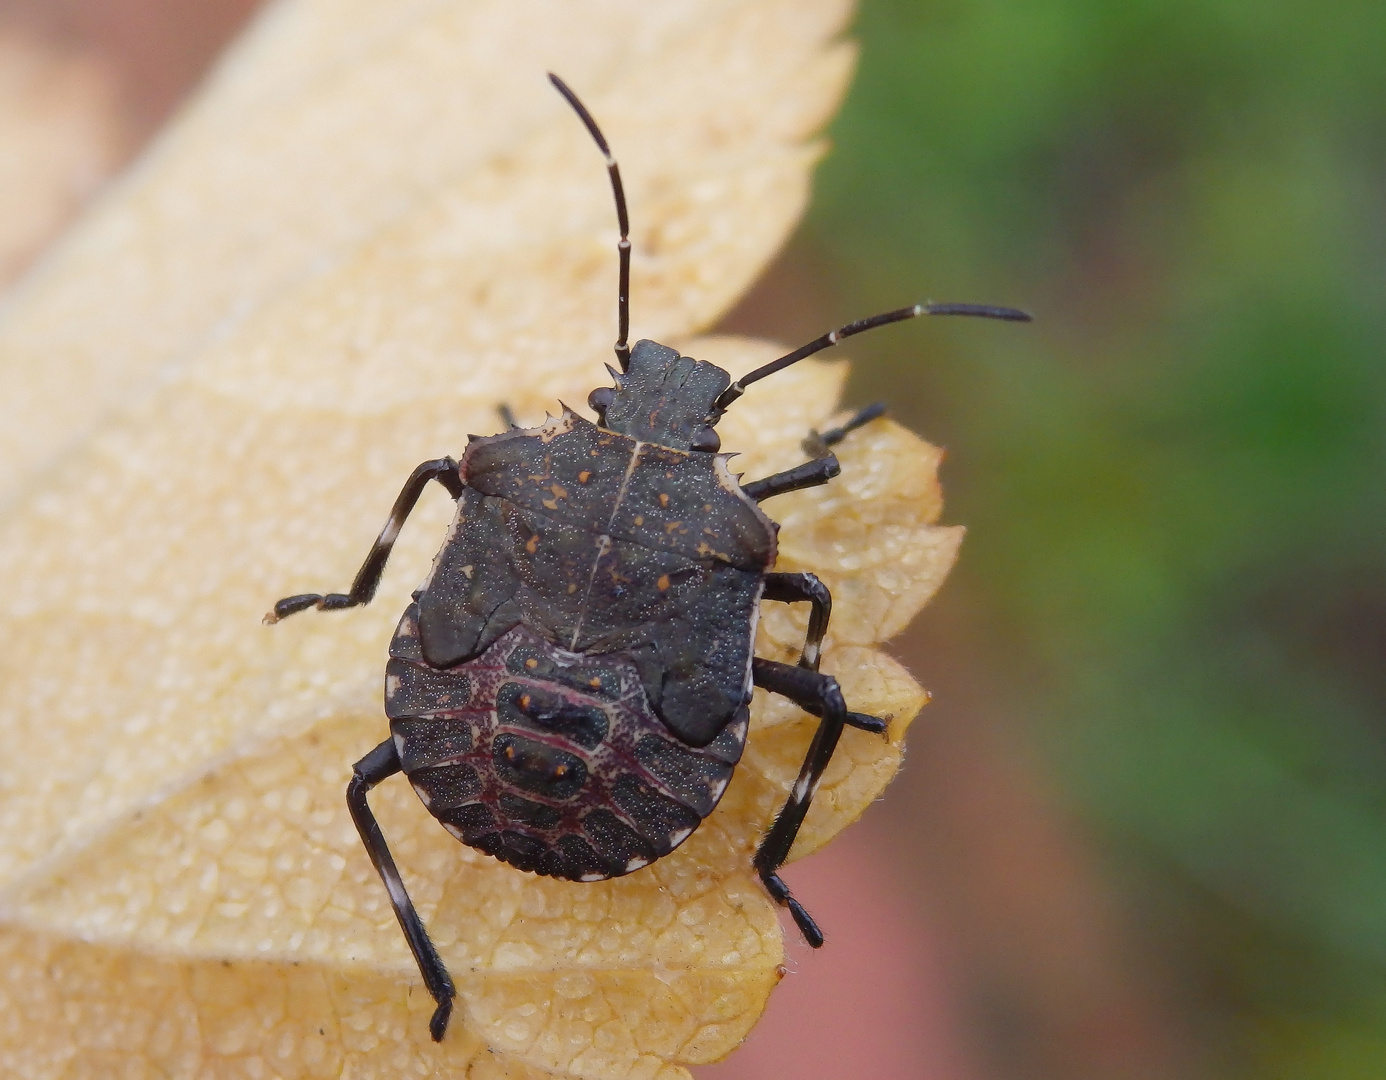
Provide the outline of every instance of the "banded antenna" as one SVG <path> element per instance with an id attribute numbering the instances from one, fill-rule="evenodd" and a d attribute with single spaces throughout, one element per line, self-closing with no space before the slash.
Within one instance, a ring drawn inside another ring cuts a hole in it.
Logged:
<path id="1" fill-rule="evenodd" d="M 618 165 L 600 129 L 588 110 L 572 90 L 556 74 L 549 72 L 548 79 L 579 116 L 604 156 L 612 187 L 617 213 L 620 237 L 618 244 L 619 268 L 618 301 L 618 337 L 614 349 L 622 372 L 628 371 L 630 354 L 628 343 L 629 327 L 629 302 L 630 250 L 628 213 Z"/>
<path id="2" fill-rule="evenodd" d="M 751 372 L 732 383 L 719 397 L 713 405 L 719 414 L 743 394 L 747 386 L 779 371 L 807 357 L 831 347 L 843 339 L 888 324 L 907 320 L 923 315 L 980 317 L 1007 321 L 1028 322 L 1033 320 L 1028 312 L 1013 308 L 964 303 L 936 303 L 928 302 L 894 310 L 846 324 Z"/>

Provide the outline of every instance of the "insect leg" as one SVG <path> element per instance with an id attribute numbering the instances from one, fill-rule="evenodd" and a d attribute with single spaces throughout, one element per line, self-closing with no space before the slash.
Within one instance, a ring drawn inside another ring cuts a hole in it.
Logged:
<path id="1" fill-rule="evenodd" d="M 417 963 L 427 989 L 438 1005 L 428 1025 L 434 1042 L 441 1042 L 448 1024 L 456 991 L 447 969 L 432 942 L 410 898 L 378 824 L 368 805 L 367 794 L 376 784 L 402 770 L 393 739 L 387 739 L 354 765 L 346 796 L 350 813 L 373 864 L 386 887 L 391 903 Z"/>
<path id="2" fill-rule="evenodd" d="M 389 517 L 354 580 L 349 593 L 317 594 L 300 594 L 280 599 L 264 618 L 264 624 L 271 625 L 288 616 L 312 607 L 324 610 L 335 610 L 363 605 L 370 602 L 378 586 L 393 546 L 402 526 L 429 482 L 435 480 L 442 484 L 455 499 L 462 495 L 463 485 L 458 472 L 458 463 L 450 456 L 422 463 L 414 470 L 394 503 Z"/>
<path id="3" fill-rule="evenodd" d="M 807 602 L 812 604 L 809 626 L 798 666 L 814 671 L 818 670 L 822 644 L 830 619 L 832 604 L 831 593 L 817 576 L 809 573 L 767 573 L 762 599 L 786 603 Z"/>
<path id="4" fill-rule="evenodd" d="M 743 491 L 757 502 L 783 493 L 824 484 L 840 474 L 840 464 L 829 448 L 840 442 L 850 433 L 884 414 L 886 405 L 878 402 L 863 408 L 841 425 L 822 433 L 813 430 L 802 442 L 803 450 L 812 458 L 808 462 L 757 481 L 742 485 Z"/>
<path id="5" fill-rule="evenodd" d="M 831 592 L 814 574 L 770 573 L 765 576 L 765 589 L 762 599 L 789 603 L 809 601 L 812 605 L 809 627 L 799 663 L 801 667 L 817 671 L 821 652 L 821 647 L 831 613 Z M 885 734 L 888 728 L 887 721 L 879 717 L 850 711 L 846 715 L 846 724 L 876 734 Z M 822 715 L 821 707 L 800 704 L 814 715 Z"/>
<path id="6" fill-rule="evenodd" d="M 822 485 L 840 474 L 839 460 L 829 451 L 826 455 L 765 478 L 742 485 L 743 493 L 757 502 L 792 491 Z"/>
<path id="7" fill-rule="evenodd" d="M 854 727 L 872 734 L 887 735 L 889 725 L 887 720 L 873 715 L 850 711 L 846 713 L 845 722 L 847 726 Z M 799 703 L 801 708 L 813 715 L 822 717 L 822 710 L 816 703 Z"/>
<path id="8" fill-rule="evenodd" d="M 835 679 L 808 668 L 755 658 L 752 667 L 754 684 L 786 697 L 820 717 L 820 723 L 789 797 L 757 850 L 753 862 L 764 886 L 778 904 L 787 907 L 808 944 L 816 949 L 824 943 L 823 935 L 812 918 L 793 896 L 777 872 L 785 861 L 801 826 L 819 782 L 836 748 L 848 715 L 839 685 Z"/>
<path id="9" fill-rule="evenodd" d="M 876 402 L 864 407 L 841 425 L 820 434 L 816 431 L 811 431 L 808 437 L 804 439 L 802 445 L 805 452 L 814 458 L 824 456 L 829 448 L 840 442 L 851 432 L 884 415 L 887 406 L 881 402 Z"/>

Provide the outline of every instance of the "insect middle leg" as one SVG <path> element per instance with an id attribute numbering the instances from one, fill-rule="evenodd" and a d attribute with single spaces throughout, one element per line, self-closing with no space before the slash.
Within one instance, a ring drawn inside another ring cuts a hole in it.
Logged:
<path id="1" fill-rule="evenodd" d="M 299 594 L 278 600 L 263 620 L 268 626 L 288 616 L 312 607 L 322 610 L 336 610 L 367 604 L 374 596 L 394 544 L 405 521 L 429 482 L 435 480 L 443 485 L 454 499 L 461 497 L 464 489 L 456 460 L 446 457 L 422 463 L 412 473 L 395 501 L 388 519 L 358 572 L 348 593 L 314 594 Z"/>
<path id="2" fill-rule="evenodd" d="M 441 1042 L 448 1024 L 456 991 L 449 974 L 409 896 L 378 824 L 369 807 L 367 794 L 378 783 L 401 771 L 401 765 L 393 739 L 387 739 L 353 766 L 353 776 L 348 785 L 346 798 L 351 815 L 370 858 L 385 886 L 395 913 L 417 963 L 426 986 L 437 1006 L 428 1025 L 434 1042 Z"/>

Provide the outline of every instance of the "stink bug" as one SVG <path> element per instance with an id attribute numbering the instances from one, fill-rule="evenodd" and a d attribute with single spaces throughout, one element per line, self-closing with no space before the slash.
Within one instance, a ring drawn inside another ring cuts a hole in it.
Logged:
<path id="1" fill-rule="evenodd" d="M 884 410 L 876 405 L 805 443 L 809 461 L 745 485 L 730 472 L 714 426 L 749 385 L 857 333 L 921 315 L 961 315 L 1024 321 L 1030 316 L 1014 309 L 964 304 L 917 304 L 845 325 L 734 381 L 725 370 L 646 339 L 628 347 L 630 246 L 627 211 L 618 166 L 592 116 L 560 78 L 549 76 L 605 155 L 620 228 L 616 384 L 590 393 L 596 424 L 567 410 L 541 425 L 470 440 L 460 463 L 449 456 L 422 463 L 408 479 L 348 593 L 292 595 L 275 603 L 267 624 L 309 608 L 335 611 L 371 601 L 399 530 L 429 481 L 438 481 L 458 503 L 456 517 L 427 579 L 402 617 L 390 646 L 384 697 L 392 735 L 355 764 L 346 794 L 350 811 L 437 1006 L 429 1026 L 435 1041 L 444 1036 L 456 988 L 417 914 L 366 799 L 370 788 L 403 771 L 430 812 L 458 840 L 523 870 L 585 883 L 626 875 L 666 855 L 686 839 L 717 804 L 743 751 L 753 685 L 786 697 L 821 720 L 797 779 L 753 859 L 769 896 L 789 911 L 810 946 L 824 943 L 820 929 L 778 876 L 845 725 L 883 734 L 884 720 L 850 711 L 835 679 L 817 670 L 832 603 L 828 589 L 811 573 L 775 573 L 777 527 L 759 505 L 778 494 L 826 483 L 840 472 L 831 447 Z M 809 603 L 812 615 L 798 665 L 757 658 L 752 649 L 761 602 Z"/>

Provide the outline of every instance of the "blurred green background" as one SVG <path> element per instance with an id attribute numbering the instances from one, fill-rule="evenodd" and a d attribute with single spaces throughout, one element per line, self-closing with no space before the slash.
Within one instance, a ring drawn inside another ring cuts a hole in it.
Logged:
<path id="1" fill-rule="evenodd" d="M 804 341 L 834 323 L 923 298 L 1019 304 L 1037 313 L 1031 328 L 954 319 L 895 327 L 853 340 L 852 402 L 886 398 L 895 416 L 948 448 L 946 520 L 970 527 L 957 574 L 903 649 L 937 695 L 930 731 L 974 722 L 1041 779 L 1042 800 L 1083 844 L 1115 915 L 1118 979 L 1129 977 L 1171 1033 L 1168 1059 L 1136 1065 L 1113 1050 L 1109 1074 L 1350 1078 L 1386 1076 L 1386 319 L 1386 6 L 1349 1 L 1217 0 L 1154 3 L 1093 0 L 864 0 L 856 26 L 862 64 L 819 173 L 811 216 L 771 276 L 729 321 Z M 1101 1055 L 1043 1048 L 1043 998 L 1073 989 L 1007 971 L 977 978 L 978 1016 L 1003 1076 L 1102 1075 Z M 929 796 L 916 792 L 872 822 L 907 862 L 955 868 L 915 812 Z M 906 777 L 914 792 L 931 775 L 926 763 Z M 1034 873 L 1001 872 L 1023 889 Z M 927 729 L 911 751 L 931 754 Z"/>

